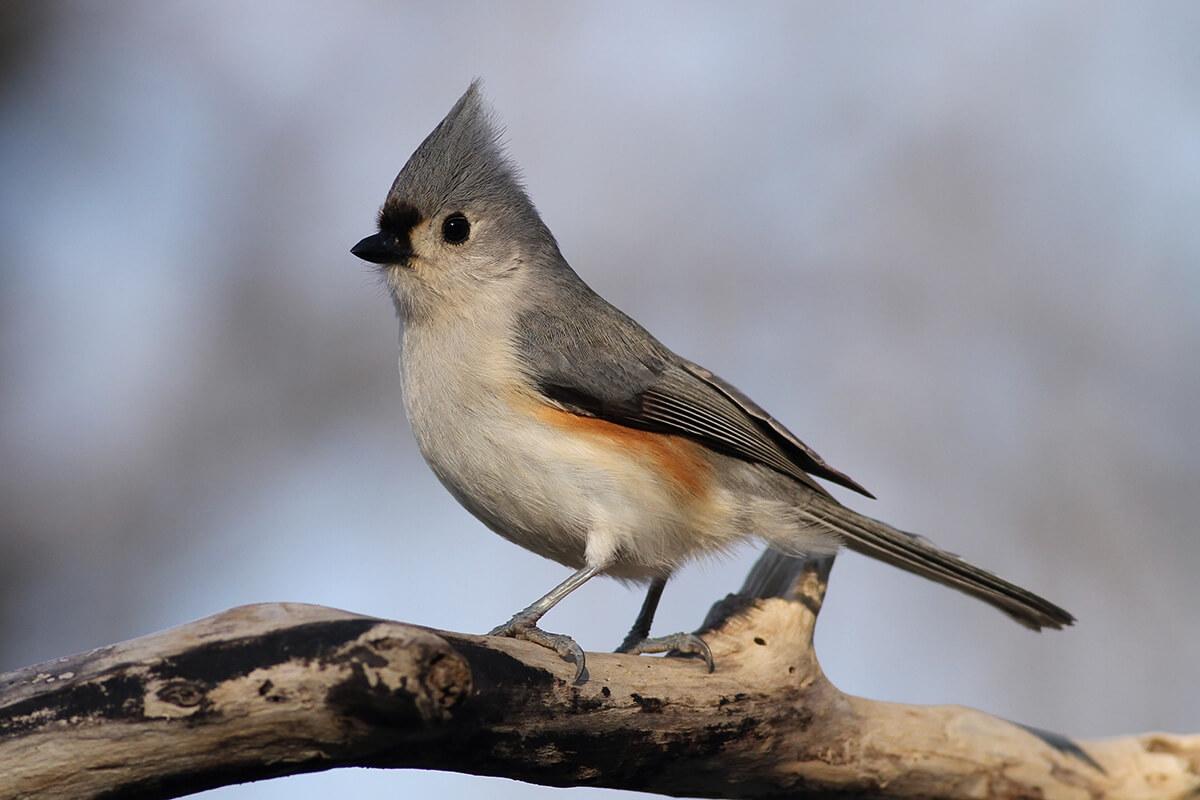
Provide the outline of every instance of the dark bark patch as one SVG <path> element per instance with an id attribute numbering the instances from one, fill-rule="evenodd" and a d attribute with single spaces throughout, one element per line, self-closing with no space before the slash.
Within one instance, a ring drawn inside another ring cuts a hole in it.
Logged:
<path id="1" fill-rule="evenodd" d="M 470 688 L 464 698 L 454 700 L 457 707 L 455 715 L 460 724 L 486 726 L 496 721 L 511 718 L 514 708 L 523 708 L 531 717 L 552 715 L 556 712 L 546 705 L 545 698 L 559 689 L 572 690 L 566 683 L 544 668 L 528 665 L 500 650 L 490 648 L 471 640 L 438 632 L 454 648 L 469 670 L 469 679 L 464 684 Z"/>
<path id="2" fill-rule="evenodd" d="M 188 681 L 172 681 L 159 689 L 156 696 L 163 701 L 179 707 L 188 708 L 198 706 L 205 700 L 206 694 L 205 687 L 196 683 Z"/>
<path id="3" fill-rule="evenodd" d="M 376 625 L 378 621 L 370 619 L 351 619 L 300 624 L 256 636 L 206 643 L 164 659 L 149 670 L 152 676 L 160 679 L 194 681 L 211 688 L 223 682 L 245 676 L 256 669 L 268 668 L 292 660 L 307 662 L 327 659 L 332 653 Z"/>
<path id="4" fill-rule="evenodd" d="M 577 714 L 580 713 L 589 713 L 594 712 L 606 707 L 608 704 L 604 702 L 604 698 L 608 697 L 612 693 L 605 687 L 602 691 L 600 697 L 592 695 L 584 694 L 578 687 L 573 687 L 569 712 Z"/>
<path id="5" fill-rule="evenodd" d="M 64 722 L 75 725 L 85 721 L 102 720 L 141 720 L 144 715 L 145 684 L 140 676 L 120 673 L 104 680 L 74 684 L 65 684 L 61 688 L 0 708 L 0 737 L 6 737 L 41 728 L 53 722 Z"/>
<path id="6" fill-rule="evenodd" d="M 732 696 L 722 695 L 718 700 L 718 707 L 722 707 L 733 704 L 741 703 L 747 699 L 748 694 L 739 692 Z"/>
<path id="7" fill-rule="evenodd" d="M 515 688 L 525 690 L 544 690 L 553 687 L 557 680 L 553 674 L 544 669 L 530 666 L 499 650 L 493 649 L 462 638 L 441 634 L 467 660 L 473 676 L 476 694 L 483 694 L 500 687 L 505 692 L 510 692 Z"/>
<path id="8" fill-rule="evenodd" d="M 159 699 L 183 707 L 202 705 L 207 692 L 220 683 L 247 675 L 255 669 L 268 668 L 293 659 L 307 662 L 329 658 L 331 654 L 377 624 L 373 619 L 352 619 L 301 624 L 260 635 L 203 644 L 166 658 L 149 668 L 146 677 L 123 671 L 101 680 L 69 683 L 0 709 L 0 737 L 40 728 L 51 722 L 77 723 L 89 720 L 140 720 L 144 718 L 144 701 L 147 683 L 160 681 L 165 684 L 158 694 Z"/>
<path id="9" fill-rule="evenodd" d="M 661 698 L 645 697 L 637 693 L 632 693 L 631 698 L 640 708 L 643 713 L 661 713 L 665 704 Z"/>
<path id="10" fill-rule="evenodd" d="M 424 721 L 424 716 L 419 709 L 416 697 L 404 687 L 394 691 L 381 681 L 371 682 L 362 663 L 356 661 L 350 665 L 352 674 L 344 681 L 330 688 L 326 695 L 326 700 L 330 707 L 375 726 L 386 728 Z"/>

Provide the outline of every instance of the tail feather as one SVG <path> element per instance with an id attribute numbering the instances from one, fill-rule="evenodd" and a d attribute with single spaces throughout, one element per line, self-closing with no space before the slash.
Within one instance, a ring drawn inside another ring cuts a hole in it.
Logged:
<path id="1" fill-rule="evenodd" d="M 817 496 L 800 512 L 819 525 L 834 531 L 844 538 L 846 547 L 905 570 L 958 590 L 992 605 L 1025 626 L 1037 630 L 1044 628 L 1060 629 L 1076 621 L 1070 613 L 1050 602 L 938 548 L 922 537 L 901 531 L 843 506 L 829 498 Z"/>

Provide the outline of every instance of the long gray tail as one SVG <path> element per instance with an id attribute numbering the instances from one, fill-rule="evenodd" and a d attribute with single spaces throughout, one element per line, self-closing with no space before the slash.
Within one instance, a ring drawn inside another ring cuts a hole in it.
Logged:
<path id="1" fill-rule="evenodd" d="M 1075 622 L 1070 613 L 1048 601 L 938 548 L 922 537 L 904 532 L 847 508 L 830 498 L 814 495 L 810 503 L 799 512 L 819 525 L 833 530 L 843 536 L 846 547 L 960 591 L 996 607 L 1023 625 L 1036 630 L 1044 628 L 1060 629 Z"/>

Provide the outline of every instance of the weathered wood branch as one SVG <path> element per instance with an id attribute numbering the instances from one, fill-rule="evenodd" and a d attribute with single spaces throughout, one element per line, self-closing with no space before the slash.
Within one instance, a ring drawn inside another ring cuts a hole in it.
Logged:
<path id="1" fill-rule="evenodd" d="M 245 606 L 171 630 L 0 676 L 0 798 L 168 798 L 232 783 L 343 766 L 417 767 L 502 776 L 557 786 L 605 786 L 698 797 L 1013 798 L 1185 798 L 1200 794 L 1200 736 L 1147 735 L 1079 744 L 961 707 L 918 707 L 871 701 L 842 694 L 824 677 L 812 648 L 812 635 L 831 561 L 806 562 L 768 553 L 752 571 L 742 591 L 715 605 L 703 627 L 719 668 L 711 675 L 693 660 L 589 653 L 587 680 L 572 685 L 573 666 L 540 647 L 512 640 L 444 632 L 314 606 L 287 604 Z"/>

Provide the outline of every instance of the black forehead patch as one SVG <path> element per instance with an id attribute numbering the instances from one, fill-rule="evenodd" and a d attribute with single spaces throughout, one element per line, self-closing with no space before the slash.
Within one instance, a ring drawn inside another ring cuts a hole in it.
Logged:
<path id="1" fill-rule="evenodd" d="M 381 232 L 390 234 L 398 239 L 407 239 L 410 232 L 421 220 L 421 216 L 415 207 L 407 203 L 401 202 L 386 202 L 379 212 L 378 227 Z"/>

